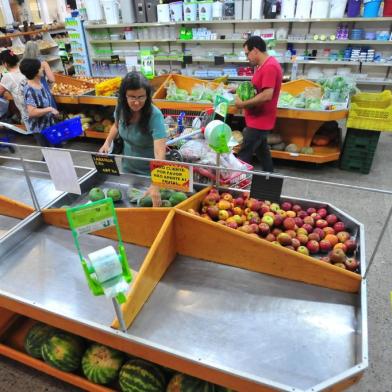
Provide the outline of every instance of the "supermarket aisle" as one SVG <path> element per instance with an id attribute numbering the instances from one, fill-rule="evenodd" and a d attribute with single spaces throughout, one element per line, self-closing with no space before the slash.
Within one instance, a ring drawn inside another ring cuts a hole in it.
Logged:
<path id="1" fill-rule="evenodd" d="M 389 299 L 389 293 L 392 289 L 392 264 L 390 260 L 390 245 L 392 241 L 392 225 L 389 225 L 388 231 L 379 251 L 372 269 L 369 275 L 368 288 L 368 316 L 370 365 L 362 380 L 348 391 L 353 392 L 390 392 L 392 388 L 392 379 L 390 371 L 392 364 L 392 350 L 388 342 L 392 341 L 391 309 Z M 348 190 L 316 186 L 309 186 L 299 182 L 290 182 L 285 185 L 284 194 L 312 198 L 331 202 L 342 208 L 347 209 L 352 215 L 365 224 L 366 230 L 367 253 L 368 259 L 375 244 L 389 208 L 392 204 L 392 197 L 364 192 L 360 193 Z M 390 164 L 390 151 L 392 151 L 392 134 L 382 134 L 377 151 L 371 175 L 364 175 L 342 171 L 333 165 L 315 167 L 275 161 L 276 171 L 284 174 L 370 187 L 382 188 L 392 190 L 392 172 Z M 0 357 L 0 391 L 48 391 L 52 392 L 63 391 L 76 391 L 77 389 L 9 360 Z M 89 143 L 73 142 L 69 144 L 69 148 L 96 151 L 100 143 L 87 142 Z M 75 157 L 78 164 L 86 166 L 93 166 L 89 157 Z"/>

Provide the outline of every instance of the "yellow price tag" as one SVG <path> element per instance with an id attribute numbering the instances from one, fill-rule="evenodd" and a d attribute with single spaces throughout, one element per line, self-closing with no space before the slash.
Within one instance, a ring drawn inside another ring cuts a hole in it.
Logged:
<path id="1" fill-rule="evenodd" d="M 152 161 L 150 164 L 151 176 L 151 180 L 153 184 L 161 188 L 173 189 L 178 191 L 189 192 L 193 191 L 193 168 L 183 164 L 171 163 L 167 163 L 156 161 Z"/>

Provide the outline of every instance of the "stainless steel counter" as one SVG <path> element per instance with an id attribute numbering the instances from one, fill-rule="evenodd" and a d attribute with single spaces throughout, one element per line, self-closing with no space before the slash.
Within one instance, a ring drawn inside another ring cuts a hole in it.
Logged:
<path id="1" fill-rule="evenodd" d="M 0 237 L 1 237 L 6 233 L 20 222 L 20 219 L 15 218 L 11 217 L 5 216 L 0 215 Z"/>
<path id="2" fill-rule="evenodd" d="M 177 257 L 131 327 L 128 332 L 132 335 L 146 339 L 171 351 L 176 351 L 196 361 L 256 380 L 268 379 L 303 390 L 330 378 L 355 365 L 361 358 L 356 358 L 355 339 L 359 322 L 356 317 L 358 296 L 269 276 L 231 267 L 184 257 Z"/>

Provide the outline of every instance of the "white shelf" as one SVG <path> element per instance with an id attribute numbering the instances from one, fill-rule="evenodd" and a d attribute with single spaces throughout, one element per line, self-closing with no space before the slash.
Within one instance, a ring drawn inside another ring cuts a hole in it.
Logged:
<path id="1" fill-rule="evenodd" d="M 170 26 L 192 25 L 205 24 L 260 24 L 283 23 L 320 23 L 343 22 L 362 22 L 366 23 L 371 22 L 392 22 L 392 17 L 366 18 L 359 17 L 357 18 L 347 18 L 339 19 L 335 18 L 313 19 L 271 19 L 249 20 L 223 20 L 201 21 L 188 22 L 188 21 L 162 23 L 142 23 L 120 24 L 86 24 L 85 27 L 89 30 L 99 29 L 116 28 L 116 29 L 130 27 L 147 27 Z"/>
<path id="2" fill-rule="evenodd" d="M 340 40 L 330 41 L 306 40 L 293 40 L 289 39 L 285 42 L 289 43 L 308 44 L 308 43 L 322 45 L 328 44 L 329 45 L 365 45 L 369 46 L 376 45 L 392 45 L 391 41 L 366 40 Z"/>

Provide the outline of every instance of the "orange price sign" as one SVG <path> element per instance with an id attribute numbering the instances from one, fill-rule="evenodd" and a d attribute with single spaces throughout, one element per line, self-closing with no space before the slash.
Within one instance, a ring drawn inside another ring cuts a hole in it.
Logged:
<path id="1" fill-rule="evenodd" d="M 157 161 L 152 161 L 150 164 L 151 176 L 151 180 L 153 184 L 163 188 L 173 189 L 178 191 L 189 192 L 193 191 L 193 168 L 187 165 L 178 163 L 168 163 Z"/>

